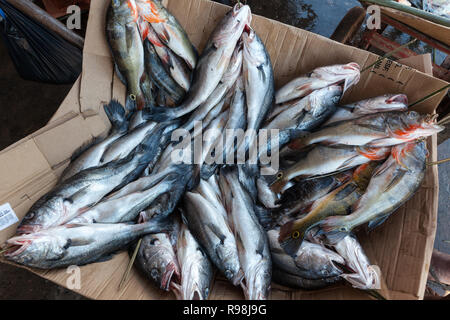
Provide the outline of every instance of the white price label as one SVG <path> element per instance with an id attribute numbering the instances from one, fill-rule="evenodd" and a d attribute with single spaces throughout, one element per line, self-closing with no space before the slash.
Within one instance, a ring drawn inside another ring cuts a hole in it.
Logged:
<path id="1" fill-rule="evenodd" d="M 19 220 L 9 203 L 6 203 L 0 206 L 0 230 L 6 229 L 8 227 L 18 222 Z"/>

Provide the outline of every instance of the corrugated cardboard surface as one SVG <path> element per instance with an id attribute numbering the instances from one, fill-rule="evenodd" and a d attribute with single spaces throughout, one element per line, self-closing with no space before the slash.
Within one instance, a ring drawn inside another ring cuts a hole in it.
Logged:
<path id="1" fill-rule="evenodd" d="M 104 32 L 105 14 L 109 0 L 92 1 L 84 53 L 83 72 L 58 111 L 47 126 L 0 152 L 0 204 L 8 201 L 21 219 L 33 202 L 53 187 L 59 175 L 67 164 L 72 152 L 95 136 L 105 133 L 110 126 L 100 106 L 114 97 L 124 102 L 125 89 L 115 75 Z M 372 262 L 380 266 L 389 289 L 385 294 L 391 298 L 406 299 L 417 299 L 423 296 L 436 227 L 438 184 L 436 167 L 427 169 L 426 178 L 418 193 L 381 227 L 368 235 L 361 235 L 361 241 Z M 320 36 L 258 16 L 254 16 L 252 25 L 264 41 L 271 56 L 275 72 L 277 88 L 295 77 L 320 66 L 356 61 L 363 67 L 376 61 L 377 56 L 355 48 L 342 45 Z M 171 294 L 161 292 L 134 270 L 127 285 L 119 293 L 118 284 L 129 260 L 126 252 L 115 256 L 111 261 L 81 267 L 81 290 L 74 290 L 87 297 L 99 299 L 174 299 Z M 345 101 L 354 101 L 386 93 L 406 93 L 412 102 L 443 86 L 447 83 L 395 62 L 384 62 L 362 75 L 360 83 L 346 94 Z M 201 51 L 214 27 L 229 8 L 206 0 L 168 0 L 167 6 L 185 28 L 194 45 Z M 348 287 L 339 286 L 311 292 L 291 291 L 274 286 L 271 299 L 368 299 L 367 295 Z M 222 279 L 217 279 L 214 284 L 210 299 L 243 299 L 241 290 L 233 287 Z M 39 275 L 64 286 L 70 275 L 64 270 L 41 271 L 31 270 Z M 433 112 L 443 97 L 443 93 L 418 105 L 414 109 L 420 112 Z M 436 160 L 436 138 L 428 138 L 430 160 Z M 0 232 L 0 244 L 13 234 L 17 224 Z"/>

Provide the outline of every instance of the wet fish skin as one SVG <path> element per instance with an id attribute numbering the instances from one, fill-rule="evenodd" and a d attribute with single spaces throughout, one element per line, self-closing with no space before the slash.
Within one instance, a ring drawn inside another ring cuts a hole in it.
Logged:
<path id="1" fill-rule="evenodd" d="M 387 94 L 380 96 L 367 99 L 350 104 L 338 107 L 336 111 L 322 126 L 328 126 L 337 122 L 355 119 L 366 115 L 380 112 L 399 111 L 406 111 L 408 108 L 408 99 L 406 95 L 402 94 Z"/>
<path id="2" fill-rule="evenodd" d="M 239 260 L 236 244 L 236 240 L 227 222 L 221 213 L 216 211 L 214 207 L 205 199 L 200 194 L 193 192 L 186 192 L 184 199 L 184 204 L 185 210 L 183 216 L 183 220 L 188 227 L 192 234 L 205 251 L 212 262 L 225 276 L 232 284 L 237 285 L 241 283 L 243 276 Z"/>
<path id="3" fill-rule="evenodd" d="M 331 277 L 313 280 L 304 278 L 282 271 L 277 268 L 274 268 L 272 274 L 273 272 L 273 281 L 281 285 L 291 288 L 307 290 L 316 290 L 324 288 L 337 283 L 342 280 L 340 276 Z"/>
<path id="4" fill-rule="evenodd" d="M 121 75 L 126 81 L 128 97 L 132 97 L 131 99 L 136 101 L 138 109 L 145 108 L 145 98 L 140 87 L 141 79 L 145 73 L 144 62 L 144 51 L 139 31 L 136 22 L 138 18 L 137 13 L 131 6 L 135 5 L 134 0 L 112 0 L 107 12 L 106 25 L 106 33 L 109 45 L 116 64 Z"/>
<path id="5" fill-rule="evenodd" d="M 265 128 L 270 129 L 299 129 L 309 131 L 315 128 L 337 109 L 336 107 L 340 100 L 342 95 L 342 88 L 339 86 L 328 86 L 314 91 L 305 97 L 295 101 L 294 103 L 291 103 L 289 108 L 279 114 L 266 125 Z"/>
<path id="6" fill-rule="evenodd" d="M 351 283 L 353 287 L 364 290 L 375 289 L 380 289 L 381 285 L 380 273 L 378 266 L 371 265 L 369 260 L 358 240 L 353 234 L 350 234 L 332 246 L 345 260 L 345 265 L 355 272 L 353 273 L 346 273 L 341 275 L 342 278 Z"/>
<path id="7" fill-rule="evenodd" d="M 68 179 L 34 203 L 17 229 L 17 233 L 30 233 L 62 224 L 70 220 L 99 201 L 110 192 L 130 182 L 143 171 L 154 154 L 153 146 L 158 137 L 149 137 L 140 145 L 126 158 L 108 163 L 102 166 L 90 168 L 82 171 Z"/>
<path id="8" fill-rule="evenodd" d="M 181 284 L 178 289 L 177 298 L 181 300 L 207 300 L 211 289 L 214 272 L 213 267 L 206 254 L 192 235 L 187 226 L 183 224 L 180 233 L 177 243 L 177 256 L 181 266 Z"/>
<path id="9" fill-rule="evenodd" d="M 7 244 L 12 247 L 4 254 L 7 259 L 26 266 L 42 269 L 48 269 L 61 268 L 73 265 L 83 265 L 95 262 L 114 252 L 123 248 L 132 241 L 146 234 L 167 231 L 171 228 L 167 220 L 159 220 L 155 220 L 142 224 L 133 225 L 127 224 L 110 224 L 66 225 L 56 227 L 30 234 L 17 236 L 7 240 Z"/>
<path id="10" fill-rule="evenodd" d="M 103 154 L 100 160 L 100 164 L 105 164 L 113 161 L 122 159 L 129 155 L 132 150 L 152 131 L 157 128 L 157 123 L 153 122 L 144 122 L 133 130 L 124 135 L 119 139 L 110 144 Z"/>
<path id="11" fill-rule="evenodd" d="M 69 223 L 115 223 L 135 221 L 136 217 L 144 210 L 152 204 L 158 196 L 168 192 L 172 189 L 172 185 L 176 183 L 177 175 L 170 173 L 159 181 L 150 186 L 138 191 L 133 192 L 121 197 L 110 199 L 105 199 L 88 210 L 70 221 Z M 140 179 L 145 179 L 145 177 Z"/>
<path id="12" fill-rule="evenodd" d="M 171 98 L 177 103 L 181 102 L 186 92 L 172 77 L 165 69 L 160 59 L 157 54 L 155 49 L 153 45 L 146 39 L 143 44 L 144 45 L 145 59 L 145 66 L 148 73 L 159 88 L 164 91 L 168 93 Z"/>
<path id="13" fill-rule="evenodd" d="M 158 108 L 154 109 L 152 116 L 152 120 L 157 121 L 163 121 L 180 117 L 194 110 L 207 100 L 219 83 L 228 66 L 235 48 L 245 26 L 250 24 L 251 14 L 249 6 L 240 4 L 236 4 L 234 8 L 220 21 L 211 35 L 201 56 L 195 69 L 191 88 L 184 101 L 179 107 L 168 109 Z"/>
<path id="14" fill-rule="evenodd" d="M 177 20 L 162 4 L 159 0 L 135 0 L 140 16 L 152 25 L 161 41 L 176 54 L 185 60 L 188 65 L 191 69 L 195 69 L 197 62 L 197 54 L 196 50 L 190 41 L 184 29 Z"/>
<path id="15" fill-rule="evenodd" d="M 238 44 L 234 51 L 227 69 L 219 83 L 212 93 L 202 105 L 194 111 L 187 122 L 183 126 L 183 128 L 189 131 L 193 129 L 195 121 L 201 121 L 206 118 L 210 111 L 216 106 L 224 99 L 228 92 L 233 86 L 241 73 L 242 69 L 242 61 L 243 57 L 242 52 L 242 46 Z"/>
<path id="16" fill-rule="evenodd" d="M 319 145 L 313 148 L 306 156 L 290 167 L 285 170 L 279 171 L 273 178 L 274 183 L 270 186 L 274 192 L 283 192 L 288 182 L 297 177 L 310 177 L 319 176 L 350 169 L 365 163 L 376 160 L 381 160 L 385 159 L 390 155 L 391 147 L 372 148 L 368 147 L 342 146 L 332 146 L 328 147 Z"/>
<path id="17" fill-rule="evenodd" d="M 315 90 L 323 88 L 334 84 L 338 84 L 344 81 L 343 92 L 344 94 L 348 89 L 350 87 L 358 82 L 360 78 L 360 66 L 356 63 L 352 62 L 347 64 L 339 65 L 334 65 L 316 68 L 310 74 L 304 75 L 291 81 L 278 90 L 275 95 L 275 100 L 276 104 L 283 103 L 298 98 L 306 96 Z"/>
<path id="18" fill-rule="evenodd" d="M 246 96 L 247 110 L 247 130 L 251 129 L 255 130 L 259 129 L 273 102 L 274 98 L 274 78 L 272 65 L 270 57 L 263 42 L 253 29 L 248 32 L 244 32 L 242 36 L 243 46 L 243 68 L 244 84 Z"/>
<path id="19" fill-rule="evenodd" d="M 144 236 L 136 257 L 136 266 L 161 289 L 167 291 L 180 282 L 181 276 L 181 272 L 175 251 L 169 235 L 168 233 L 157 233 Z M 130 252 L 134 252 L 135 246 L 130 246 Z"/>
<path id="20" fill-rule="evenodd" d="M 392 150 L 391 155 L 374 173 L 365 193 L 355 205 L 350 215 L 341 217 L 335 216 L 329 217 L 322 221 L 320 225 L 327 237 L 331 242 L 335 242 L 341 239 L 355 228 L 363 224 L 368 223 L 368 228 L 372 229 L 384 222 L 391 213 L 399 207 L 413 195 L 420 186 L 425 174 L 426 164 L 427 150 L 425 141 L 411 142 L 396 146 Z"/>
<path id="21" fill-rule="evenodd" d="M 345 260 L 338 254 L 328 249 L 323 246 L 306 241 L 304 241 L 293 256 L 286 253 L 279 244 L 278 239 L 279 235 L 279 231 L 275 229 L 268 231 L 269 243 L 274 267 L 285 272 L 307 279 L 318 280 L 324 278 L 340 276 L 344 272 L 334 263 L 345 264 Z"/>
<path id="22" fill-rule="evenodd" d="M 243 82 L 241 76 L 236 82 L 234 88 L 234 92 L 229 109 L 227 122 L 221 131 L 226 134 L 219 136 L 210 148 L 207 154 L 206 163 L 202 164 L 200 175 L 202 179 L 207 180 L 215 173 L 220 163 L 228 163 L 228 159 L 233 159 L 234 163 L 234 155 L 237 148 L 234 143 L 234 138 L 232 143 L 228 143 L 230 139 L 226 137 L 228 133 L 233 134 L 234 130 L 244 130 L 246 125 L 246 118 L 242 116 L 245 112 L 245 95 Z M 216 155 L 218 150 L 223 157 L 220 162 L 216 161 L 212 163 L 210 162 L 217 157 L 212 157 L 211 154 L 214 150 Z"/>
<path id="23" fill-rule="evenodd" d="M 122 105 L 116 100 L 112 100 L 110 103 L 104 106 L 105 111 L 112 124 L 112 127 L 107 137 L 95 143 L 76 157 L 73 156 L 69 165 L 64 171 L 61 176 L 59 182 L 60 183 L 66 180 L 81 171 L 88 168 L 99 166 L 102 155 L 111 144 L 126 133 L 128 129 L 128 122 L 125 117 L 125 111 Z"/>
<path id="24" fill-rule="evenodd" d="M 271 257 L 267 235 L 265 231 L 259 222 L 255 212 L 253 200 L 240 184 L 237 172 L 233 169 L 229 168 L 221 169 L 220 178 L 226 180 L 231 196 L 222 194 L 225 199 L 231 228 L 235 235 L 240 264 L 244 273 L 244 281 L 242 285 L 246 299 L 251 300 L 264 300 L 268 298 L 270 290 L 272 267 Z"/>
<path id="25" fill-rule="evenodd" d="M 362 197 L 366 190 L 373 173 L 380 164 L 374 161 L 360 166 L 354 171 L 352 179 L 323 197 L 317 200 L 309 207 L 301 212 L 306 214 L 300 218 L 285 223 L 280 229 L 279 241 L 281 246 L 288 254 L 293 255 L 297 252 L 309 230 L 319 224 L 325 218 L 331 216 L 344 215 L 348 214 L 354 204 Z"/>
<path id="26" fill-rule="evenodd" d="M 358 146 L 379 147 L 393 146 L 437 133 L 443 130 L 443 127 L 436 124 L 436 115 L 420 114 L 414 111 L 402 112 L 393 111 L 395 112 L 385 112 L 369 115 L 356 119 L 341 122 L 312 133 L 302 138 L 295 140 L 289 144 L 290 149 L 299 150 L 303 149 L 307 146 L 318 143 L 330 145 L 338 144 Z"/>

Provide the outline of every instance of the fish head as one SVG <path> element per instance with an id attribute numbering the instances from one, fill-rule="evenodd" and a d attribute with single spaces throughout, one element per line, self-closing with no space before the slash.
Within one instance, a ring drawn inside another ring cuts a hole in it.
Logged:
<path id="1" fill-rule="evenodd" d="M 180 281 L 180 271 L 174 252 L 167 234 L 162 233 L 147 236 L 145 237 L 141 246 L 143 262 L 145 270 L 155 283 L 159 285 L 162 290 L 168 291 L 170 287 L 171 281 Z"/>
<path id="2" fill-rule="evenodd" d="M 340 275 L 343 271 L 337 266 L 345 264 L 345 260 L 337 253 L 321 245 L 306 241 L 303 242 L 294 258 L 294 262 L 297 267 L 308 270 L 313 277 L 324 278 Z"/>
<path id="3" fill-rule="evenodd" d="M 388 126 L 389 132 L 391 136 L 405 141 L 405 142 L 424 137 L 427 137 L 440 132 L 445 128 L 436 124 L 437 114 L 420 114 L 414 111 L 410 111 L 408 112 L 399 112 L 396 116 L 388 118 Z"/>
<path id="4" fill-rule="evenodd" d="M 17 234 L 28 234 L 36 232 L 40 230 L 45 229 L 52 226 L 58 225 L 70 205 L 70 201 L 66 201 L 61 197 L 54 197 L 44 201 L 39 201 L 34 204 L 26 215 L 23 219 L 17 230 Z"/>
<path id="5" fill-rule="evenodd" d="M 314 70 L 311 76 L 331 83 L 332 84 L 343 84 L 343 94 L 352 86 L 359 82 L 360 78 L 360 66 L 356 63 L 352 62 L 344 65 L 336 65 L 321 67 Z"/>
<path id="6" fill-rule="evenodd" d="M 268 59 L 265 47 L 262 41 L 253 29 L 247 26 L 242 35 L 243 47 L 243 54 L 245 61 L 259 68 L 262 64 L 267 64 L 267 59 Z"/>
<path id="7" fill-rule="evenodd" d="M 40 265 L 44 261 L 61 259 L 66 254 L 66 248 L 71 244 L 65 239 L 51 234 L 47 232 L 38 232 L 36 233 L 16 236 L 7 240 L 6 244 L 8 248 L 5 253 L 6 258 L 17 263 L 32 266 Z"/>
<path id="8" fill-rule="evenodd" d="M 251 267 L 246 274 L 245 281 L 245 285 L 243 286 L 244 292 L 246 299 L 253 300 L 267 300 L 270 293 L 272 273 L 271 270 L 271 263 L 265 259 L 263 259 Z"/>
<path id="9" fill-rule="evenodd" d="M 327 87 L 313 91 L 309 96 L 312 101 L 311 105 L 322 106 L 326 105 L 327 106 L 333 106 L 338 105 L 343 94 L 343 90 L 341 86 L 336 85 L 332 85 Z"/>
<path id="10" fill-rule="evenodd" d="M 355 113 L 358 114 L 364 115 L 372 113 L 392 111 L 403 111 L 407 110 L 408 106 L 408 99 L 406 95 L 402 94 L 396 94 L 394 95 L 390 94 L 388 95 L 384 95 L 362 101 L 355 103 Z"/>
<path id="11" fill-rule="evenodd" d="M 225 45 L 230 41 L 230 37 L 234 37 L 237 33 L 241 34 L 246 25 L 250 25 L 251 21 L 251 11 L 249 6 L 238 3 L 234 7 L 223 19 L 221 25 L 221 32 L 218 32 L 213 40 L 218 47 Z"/>

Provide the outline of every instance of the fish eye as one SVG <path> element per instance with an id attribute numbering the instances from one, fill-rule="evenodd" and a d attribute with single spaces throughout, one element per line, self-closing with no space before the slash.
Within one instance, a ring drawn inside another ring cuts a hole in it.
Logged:
<path id="1" fill-rule="evenodd" d="M 153 268 L 150 273 L 152 278 L 155 280 L 157 280 L 159 275 L 159 273 L 158 269 L 154 268 Z"/>
<path id="2" fill-rule="evenodd" d="M 155 238 L 150 241 L 150 245 L 158 245 L 159 244 L 159 240 L 156 238 Z"/>
<path id="3" fill-rule="evenodd" d="M 30 213 L 26 215 L 24 219 L 28 219 L 27 220 L 31 219 L 36 215 L 32 212 L 30 212 Z"/>
<path id="4" fill-rule="evenodd" d="M 300 237 L 300 233 L 297 231 L 296 231 L 292 233 L 292 238 L 294 239 L 298 239 Z"/>

